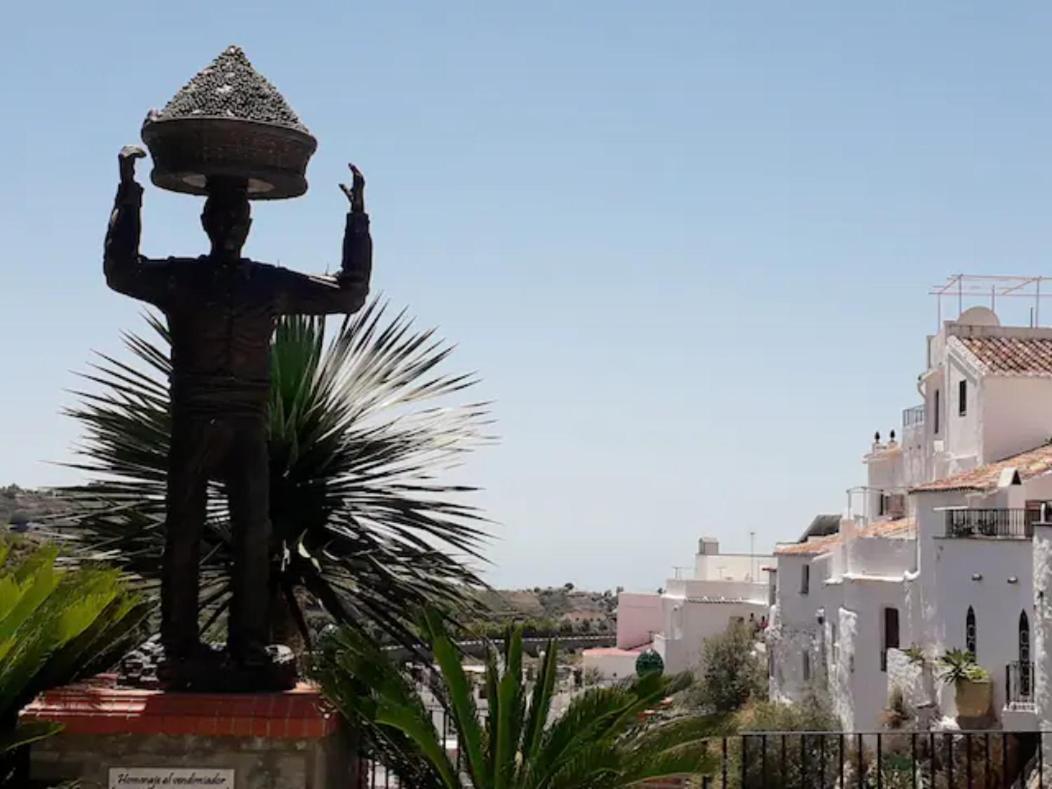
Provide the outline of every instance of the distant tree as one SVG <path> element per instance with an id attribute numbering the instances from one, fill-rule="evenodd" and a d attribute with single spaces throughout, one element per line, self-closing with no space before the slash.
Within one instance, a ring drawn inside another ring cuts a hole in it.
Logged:
<path id="1" fill-rule="evenodd" d="M 694 700 L 701 706 L 716 712 L 725 713 L 740 710 L 748 701 L 765 700 L 767 696 L 767 674 L 765 662 L 756 652 L 755 632 L 747 623 L 735 621 L 721 634 L 705 640 L 703 647 L 703 668 L 700 683 Z"/>
<path id="2" fill-rule="evenodd" d="M 573 583 L 569 582 L 568 582 L 563 585 L 563 589 L 568 592 L 573 590 L 575 588 Z"/>
<path id="3" fill-rule="evenodd" d="M 616 587 L 616 594 L 620 595 L 624 590 L 624 587 L 620 585 Z"/>

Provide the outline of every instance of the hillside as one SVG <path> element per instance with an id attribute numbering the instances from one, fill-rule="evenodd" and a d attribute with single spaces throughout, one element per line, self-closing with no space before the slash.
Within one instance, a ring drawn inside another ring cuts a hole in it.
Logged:
<path id="1" fill-rule="evenodd" d="M 614 591 L 595 592 L 575 589 L 570 583 L 561 587 L 536 587 L 532 589 L 496 590 L 481 595 L 481 602 L 493 612 L 485 623 L 479 623 L 480 628 L 485 630 L 498 629 L 513 621 L 522 621 L 528 634 L 595 634 L 612 633 L 616 628 L 617 595 Z"/>
<path id="2" fill-rule="evenodd" d="M 9 485 L 0 489 L 0 525 L 9 525 L 20 526 L 28 522 L 39 520 L 48 515 L 59 512 L 62 506 L 48 493 L 40 491 L 23 489 L 16 485 Z"/>
<path id="3" fill-rule="evenodd" d="M 530 589 L 494 590 L 480 595 L 481 604 L 491 611 L 490 615 L 473 624 L 473 629 L 489 633 L 500 631 L 511 621 L 522 622 L 528 634 L 539 635 L 600 634 L 613 633 L 616 628 L 617 595 L 615 591 L 595 592 L 575 589 L 571 583 L 556 587 L 535 587 Z M 45 491 L 23 489 L 15 484 L 0 488 L 0 527 L 9 525 L 20 531 L 24 525 L 61 511 L 62 504 Z"/>

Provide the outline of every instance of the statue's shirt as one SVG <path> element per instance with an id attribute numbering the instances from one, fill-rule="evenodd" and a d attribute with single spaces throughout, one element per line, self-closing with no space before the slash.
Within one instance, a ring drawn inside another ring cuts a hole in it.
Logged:
<path id="1" fill-rule="evenodd" d="M 138 255 L 140 194 L 119 192 L 106 241 L 104 267 L 108 284 L 115 290 L 158 307 L 167 316 L 171 342 L 171 393 L 174 410 L 205 415 L 265 414 L 269 395 L 271 354 L 269 347 L 278 316 L 289 314 L 319 315 L 357 312 L 367 296 L 372 247 L 367 214 L 348 214 L 340 278 L 318 277 L 248 260 L 222 261 L 209 257 L 151 260 Z"/>

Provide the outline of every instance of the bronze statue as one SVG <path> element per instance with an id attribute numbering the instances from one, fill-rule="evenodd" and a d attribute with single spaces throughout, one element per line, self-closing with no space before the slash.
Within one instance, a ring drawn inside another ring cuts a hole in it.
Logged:
<path id="1" fill-rule="evenodd" d="M 241 252 L 251 225 L 247 178 L 210 175 L 204 187 L 207 197 L 200 221 L 212 245 L 209 254 L 196 258 L 147 259 L 139 254 L 142 188 L 134 178 L 135 160 L 145 155 L 141 149 L 128 145 L 119 154 L 120 181 L 105 241 L 104 269 L 108 285 L 116 291 L 151 304 L 165 313 L 171 334 L 172 372 L 170 384 L 172 426 L 167 487 L 167 520 L 163 563 L 161 638 L 170 675 L 178 686 L 180 666 L 204 665 L 214 657 L 200 642 L 198 624 L 198 582 L 199 548 L 206 515 L 206 489 L 209 479 L 222 479 L 228 494 L 234 556 L 228 650 L 235 669 L 256 677 L 246 683 L 259 684 L 275 657 L 269 648 L 269 548 L 267 411 L 270 381 L 270 341 L 278 315 L 352 313 L 362 307 L 369 289 L 372 249 L 362 173 L 351 164 L 352 185 L 340 185 L 349 200 L 340 273 L 334 278 L 310 276 L 243 258 Z"/>

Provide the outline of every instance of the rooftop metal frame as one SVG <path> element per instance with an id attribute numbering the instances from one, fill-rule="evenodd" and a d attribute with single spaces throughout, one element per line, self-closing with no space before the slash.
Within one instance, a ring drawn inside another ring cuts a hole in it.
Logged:
<path id="1" fill-rule="evenodd" d="M 1034 328 L 1040 325 L 1040 307 L 1042 299 L 1052 298 L 1052 292 L 1043 292 L 1042 284 L 1052 281 L 1052 277 L 1038 276 L 987 275 L 957 274 L 948 277 L 945 283 L 931 286 L 929 294 L 937 297 L 937 326 L 941 327 L 943 320 L 943 298 L 957 298 L 958 317 L 964 310 L 964 300 L 978 298 L 989 299 L 990 310 L 996 310 L 997 299 L 1011 298 L 1032 300 L 1030 324 Z"/>

